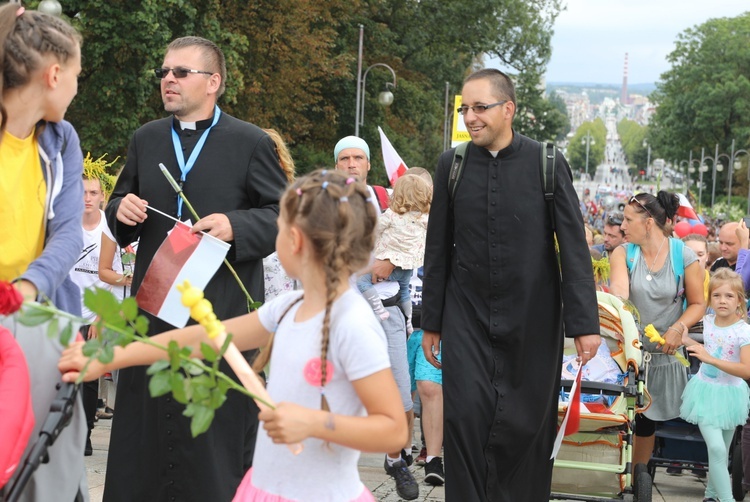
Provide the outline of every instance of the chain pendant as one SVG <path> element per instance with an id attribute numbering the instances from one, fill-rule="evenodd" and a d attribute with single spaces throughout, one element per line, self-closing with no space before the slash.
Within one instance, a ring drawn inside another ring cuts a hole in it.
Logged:
<path id="1" fill-rule="evenodd" d="M 649 274 L 646 275 L 646 280 L 648 281 L 652 281 L 652 276 Z"/>

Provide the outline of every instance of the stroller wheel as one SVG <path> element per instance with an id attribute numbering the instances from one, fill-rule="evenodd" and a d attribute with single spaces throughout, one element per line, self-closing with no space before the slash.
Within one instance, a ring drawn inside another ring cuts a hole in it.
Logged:
<path id="1" fill-rule="evenodd" d="M 645 465 L 643 470 L 638 472 L 634 486 L 635 490 L 635 498 L 636 502 L 652 502 L 652 478 L 645 469 Z M 636 466 L 636 471 L 639 471 L 638 466 Z M 643 465 L 642 463 L 637 465 Z"/>
<path id="2" fill-rule="evenodd" d="M 637 493 L 639 476 L 642 473 L 648 474 L 648 470 L 646 465 L 642 463 L 639 463 L 634 466 L 631 478 L 634 493 Z"/>

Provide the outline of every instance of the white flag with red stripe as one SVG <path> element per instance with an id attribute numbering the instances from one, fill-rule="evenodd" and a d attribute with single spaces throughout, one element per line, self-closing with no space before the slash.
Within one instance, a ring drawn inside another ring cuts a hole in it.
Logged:
<path id="1" fill-rule="evenodd" d="M 398 178 L 404 174 L 408 168 L 388 139 L 382 129 L 378 125 L 378 130 L 380 134 L 382 154 L 388 178 L 390 182 L 391 186 L 393 186 Z"/>
<path id="2" fill-rule="evenodd" d="M 677 210 L 677 215 L 690 219 L 698 220 L 699 219 L 693 208 L 691 204 L 685 195 L 678 193 L 677 195 L 679 199 L 679 206 Z"/>
<path id="3" fill-rule="evenodd" d="M 559 451 L 564 437 L 575 433 L 579 431 L 581 409 L 582 408 L 580 387 L 582 376 L 582 365 L 579 365 L 570 392 L 568 406 L 561 423 L 555 440 L 553 450 L 550 459 L 554 459 Z"/>
<path id="4" fill-rule="evenodd" d="M 181 303 L 181 294 L 176 288 L 176 284 L 182 284 L 186 279 L 198 289 L 203 290 L 214 275 L 223 261 L 231 245 L 205 233 L 192 233 L 189 226 L 181 222 L 177 222 L 155 254 L 138 289 L 136 300 L 140 308 L 178 328 L 185 327 L 191 312 Z"/>

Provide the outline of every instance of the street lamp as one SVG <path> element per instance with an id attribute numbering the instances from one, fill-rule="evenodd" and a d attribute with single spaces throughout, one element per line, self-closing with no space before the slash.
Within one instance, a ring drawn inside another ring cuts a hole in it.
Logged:
<path id="1" fill-rule="evenodd" d="M 646 171 L 646 175 L 647 177 L 652 175 L 650 167 L 650 163 L 651 149 L 650 145 L 647 140 L 643 139 L 643 147 L 646 148 L 647 146 L 647 158 Z"/>
<path id="2" fill-rule="evenodd" d="M 733 180 L 733 170 L 737 170 L 741 168 L 741 163 L 737 160 L 737 156 L 741 154 L 748 154 L 747 150 L 742 149 L 735 151 L 735 141 L 733 138 L 731 146 L 730 154 L 719 154 L 716 158 L 726 157 L 728 161 L 728 189 L 727 191 L 728 203 L 731 204 L 731 192 Z M 750 192 L 749 190 L 748 199 L 750 202 Z"/>
<path id="3" fill-rule="evenodd" d="M 590 133 L 591 132 L 587 130 L 585 138 L 582 140 L 581 144 L 586 146 L 586 158 L 585 171 L 588 178 L 589 162 L 589 153 L 591 144 L 595 144 L 595 140 L 591 137 Z M 594 177 L 589 178 L 593 181 Z"/>
<path id="4" fill-rule="evenodd" d="M 386 82 L 384 90 L 379 93 L 378 99 L 378 103 L 384 106 L 388 106 L 392 104 L 394 98 L 393 94 L 388 88 L 396 88 L 396 76 L 395 72 L 389 65 L 382 63 L 376 63 L 368 67 L 362 75 L 362 63 L 364 27 L 360 24 L 359 46 L 358 53 L 358 65 L 355 120 L 355 136 L 359 136 L 359 126 L 364 124 L 364 114 L 365 110 L 364 101 L 364 95 L 366 87 L 366 81 L 367 75 L 371 69 L 378 66 L 387 68 L 391 73 L 393 78 L 393 82 Z"/>
<path id="5" fill-rule="evenodd" d="M 715 197 L 715 192 L 717 172 L 721 172 L 723 169 L 723 165 L 719 164 L 718 161 L 719 154 L 718 151 L 718 144 L 717 142 L 715 151 L 715 155 L 712 160 L 713 160 L 713 172 L 712 189 L 711 206 L 714 207 Z"/>
<path id="6" fill-rule="evenodd" d="M 62 14 L 62 7 L 60 3 L 56 0 L 43 0 L 38 4 L 37 10 L 46 14 L 58 17 Z"/>

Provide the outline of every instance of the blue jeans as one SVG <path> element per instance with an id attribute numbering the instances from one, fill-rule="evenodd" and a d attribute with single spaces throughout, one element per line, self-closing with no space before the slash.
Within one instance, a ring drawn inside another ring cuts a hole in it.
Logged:
<path id="1" fill-rule="evenodd" d="M 399 303 L 407 302 L 411 302 L 411 298 L 409 290 L 409 284 L 413 274 L 413 270 L 396 267 L 386 280 L 387 281 L 399 282 Z M 360 292 L 364 292 L 373 287 L 372 280 L 372 275 L 369 273 L 361 276 L 357 281 L 357 286 Z"/>

